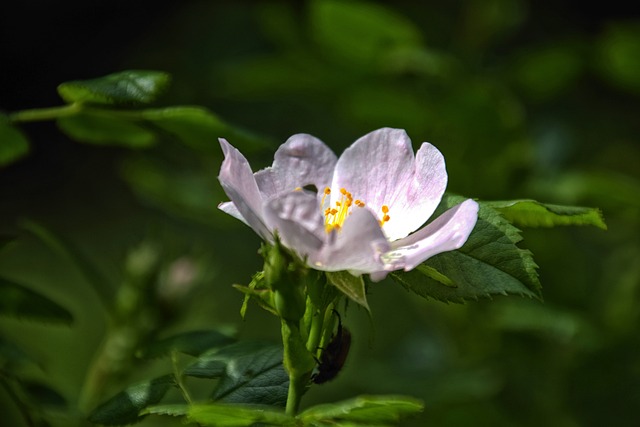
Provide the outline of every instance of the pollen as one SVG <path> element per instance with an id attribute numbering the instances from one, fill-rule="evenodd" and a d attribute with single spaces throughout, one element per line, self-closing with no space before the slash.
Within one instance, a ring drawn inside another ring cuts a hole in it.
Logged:
<path id="1" fill-rule="evenodd" d="M 351 209 L 354 205 L 359 208 L 366 206 L 360 199 L 354 200 L 352 193 L 345 188 L 340 188 L 339 193 L 340 197 L 327 207 L 325 203 L 327 196 L 331 195 L 331 191 L 328 187 L 324 190 L 321 204 L 324 210 L 325 222 L 325 228 L 328 233 L 334 229 L 339 230 L 348 216 L 351 214 Z"/>
<path id="2" fill-rule="evenodd" d="M 379 222 L 381 227 L 391 219 L 392 218 L 388 215 L 389 209 L 390 208 L 386 205 L 384 205 L 381 207 L 381 211 L 382 213 L 380 222 Z"/>
<path id="3" fill-rule="evenodd" d="M 325 220 L 325 231 L 330 232 L 333 230 L 340 230 L 347 217 L 352 213 L 354 208 L 362 208 L 366 206 L 365 202 L 360 199 L 355 199 L 352 193 L 345 188 L 340 188 L 339 193 L 339 198 L 330 203 L 327 202 L 327 197 L 331 195 L 331 190 L 328 186 L 323 192 L 321 203 Z M 379 223 L 381 227 L 391 219 L 388 213 L 390 208 L 386 205 L 381 206 L 381 212 Z"/>

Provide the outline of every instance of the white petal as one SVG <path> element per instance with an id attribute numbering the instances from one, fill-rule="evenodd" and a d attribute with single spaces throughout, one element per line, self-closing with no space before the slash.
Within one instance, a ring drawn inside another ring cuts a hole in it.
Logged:
<path id="1" fill-rule="evenodd" d="M 294 251 L 302 258 L 312 258 L 321 248 L 325 239 L 324 222 L 315 195 L 302 191 L 296 191 L 274 197 L 266 203 L 264 211 L 266 221 L 270 229 L 276 230 L 283 244 Z"/>
<path id="2" fill-rule="evenodd" d="M 475 201 L 468 199 L 445 212 L 429 224 L 410 236 L 392 243 L 393 250 L 383 256 L 383 260 L 387 263 L 387 269 L 398 269 L 403 268 L 407 271 L 412 269 L 432 256 L 440 253 L 460 248 L 467 240 L 477 221 L 478 205 Z"/>
<path id="3" fill-rule="evenodd" d="M 304 134 L 297 134 L 289 138 L 275 153 L 273 165 L 256 173 L 255 177 L 260 191 L 266 199 L 276 195 L 292 191 L 299 187 L 304 187 L 308 185 L 313 185 L 320 191 L 330 185 L 337 157 L 322 141 L 310 135 Z"/>
<path id="4" fill-rule="evenodd" d="M 226 213 L 243 222 L 247 225 L 249 225 L 245 219 L 240 213 L 236 207 L 233 202 L 223 202 L 218 205 L 219 209 Z"/>
<path id="5" fill-rule="evenodd" d="M 358 274 L 374 272 L 385 267 L 379 257 L 390 249 L 390 245 L 380 228 L 377 218 L 367 209 L 356 209 L 345 221 L 340 231 L 334 229 L 329 236 L 329 240 L 317 257 L 310 258 L 309 264 L 320 270 L 329 271 L 336 271 L 347 270 Z"/>
<path id="6" fill-rule="evenodd" d="M 236 149 L 225 140 L 221 138 L 219 141 L 225 157 L 218 178 L 225 192 L 233 203 L 237 211 L 244 219 L 246 223 L 260 235 L 264 240 L 271 240 L 271 234 L 264 223 L 263 216 L 263 199 L 259 192 L 258 187 L 247 159 Z"/>
<path id="7" fill-rule="evenodd" d="M 336 165 L 332 187 L 332 196 L 336 195 L 339 188 L 344 188 L 351 193 L 354 199 L 360 199 L 381 218 L 381 209 L 384 204 L 388 206 L 390 220 L 384 224 L 383 230 L 388 239 L 392 241 L 406 236 L 426 222 L 437 206 L 446 188 L 447 178 L 443 155 L 430 144 L 424 143 L 415 157 L 409 137 L 404 130 L 384 128 L 365 135 L 344 151 Z"/>

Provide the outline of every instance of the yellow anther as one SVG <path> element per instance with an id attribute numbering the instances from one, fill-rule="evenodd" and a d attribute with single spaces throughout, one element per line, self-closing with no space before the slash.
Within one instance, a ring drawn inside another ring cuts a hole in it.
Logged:
<path id="1" fill-rule="evenodd" d="M 383 222 L 388 222 L 390 220 L 390 216 L 388 215 L 384 215 L 383 220 L 382 218 Z"/>
<path id="2" fill-rule="evenodd" d="M 389 212 L 389 207 L 387 205 L 383 205 L 381 209 L 384 214 L 385 214 Z"/>
<path id="3" fill-rule="evenodd" d="M 347 190 L 345 188 L 341 188 L 340 191 L 341 194 L 345 195 L 347 194 Z"/>
<path id="4" fill-rule="evenodd" d="M 365 205 L 361 200 L 357 199 L 355 201 L 356 206 L 360 207 L 364 207 Z"/>
<path id="5" fill-rule="evenodd" d="M 331 194 L 331 189 L 328 187 L 327 186 L 324 190 L 324 194 L 327 195 Z"/>

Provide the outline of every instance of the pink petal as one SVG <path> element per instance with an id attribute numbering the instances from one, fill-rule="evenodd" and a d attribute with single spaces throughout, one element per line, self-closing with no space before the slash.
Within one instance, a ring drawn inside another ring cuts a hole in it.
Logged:
<path id="1" fill-rule="evenodd" d="M 304 187 L 308 185 L 313 185 L 320 191 L 329 186 L 337 159 L 336 155 L 320 140 L 310 135 L 304 134 L 297 134 L 289 138 L 275 153 L 273 165 L 256 173 L 255 177 L 260 191 L 265 198 L 292 191 L 299 187 Z"/>
<path id="2" fill-rule="evenodd" d="M 390 249 L 390 245 L 380 228 L 377 218 L 367 209 L 356 209 L 345 221 L 340 231 L 333 230 L 329 236 L 329 240 L 317 257 L 309 259 L 309 264 L 320 270 L 329 271 L 336 271 L 347 270 L 356 274 L 370 273 L 379 270 L 384 267 L 379 257 Z"/>
<path id="3" fill-rule="evenodd" d="M 336 165 L 332 187 L 332 198 L 341 187 L 350 192 L 354 199 L 359 199 L 381 218 L 381 207 L 386 204 L 389 208 L 390 220 L 384 224 L 383 230 L 388 239 L 392 241 L 406 236 L 426 222 L 437 206 L 446 188 L 447 176 L 443 156 L 432 144 L 424 143 L 415 157 L 409 137 L 404 130 L 384 128 L 365 135 L 344 151 Z"/>
<path id="4" fill-rule="evenodd" d="M 277 233 L 284 245 L 295 252 L 302 258 L 312 257 L 320 250 L 326 235 L 324 228 L 324 222 L 315 195 L 304 191 L 295 191 L 283 195 L 274 197 L 266 203 L 264 212 L 266 221 L 270 229 Z"/>
<path id="5" fill-rule="evenodd" d="M 230 198 L 238 213 L 243 217 L 245 222 L 260 235 L 264 240 L 271 240 L 271 234 L 264 222 L 263 217 L 263 199 L 260 193 L 248 161 L 238 150 L 229 144 L 226 140 L 221 138 L 219 141 L 225 157 L 218 178 L 226 194 Z M 228 211 L 233 211 L 227 206 L 222 206 L 223 210 Z"/>
<path id="6" fill-rule="evenodd" d="M 468 199 L 445 212 L 429 224 L 410 236 L 392 243 L 393 250 L 382 257 L 388 265 L 385 270 L 402 268 L 406 271 L 411 270 L 432 256 L 444 252 L 459 249 L 467 240 L 477 221 L 478 205 L 475 201 Z"/>

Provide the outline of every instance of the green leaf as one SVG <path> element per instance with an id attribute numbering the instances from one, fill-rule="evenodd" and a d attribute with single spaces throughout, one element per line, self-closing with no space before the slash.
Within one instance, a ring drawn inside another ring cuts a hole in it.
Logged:
<path id="1" fill-rule="evenodd" d="M 274 426 L 295 426 L 295 419 L 281 411 L 277 411 L 271 408 L 262 406 L 231 405 L 223 404 L 199 404 L 190 406 L 188 416 L 189 420 L 206 426 L 225 427 L 235 427 L 252 426 L 258 423 Z"/>
<path id="2" fill-rule="evenodd" d="M 141 352 L 141 357 L 148 358 L 154 358 L 164 356 L 170 354 L 173 350 L 190 355 L 197 356 L 207 350 L 229 344 L 235 339 L 218 331 L 212 330 L 203 330 L 201 331 L 191 331 L 178 334 L 152 343 Z"/>
<path id="3" fill-rule="evenodd" d="M 140 415 L 162 415 L 179 416 L 183 416 L 187 415 L 189 410 L 189 406 L 185 404 L 167 404 L 163 405 L 158 405 L 150 406 L 140 412 Z"/>
<path id="4" fill-rule="evenodd" d="M 140 411 L 150 405 L 158 403 L 164 396 L 171 386 L 175 386 L 175 381 L 173 375 L 165 375 L 152 380 L 142 382 L 132 386 L 117 394 L 95 409 L 89 416 L 89 421 L 93 423 L 105 425 L 121 425 L 134 423 L 140 420 Z"/>
<path id="5" fill-rule="evenodd" d="M 145 110 L 141 112 L 143 118 L 151 122 L 158 127 L 175 136 L 182 142 L 190 147 L 200 151 L 208 151 L 219 152 L 219 148 L 218 137 L 224 137 L 229 138 L 233 132 L 228 125 L 227 125 L 214 114 L 206 109 L 201 107 L 172 107 L 160 109 L 153 109 Z"/>
<path id="6" fill-rule="evenodd" d="M 27 138 L 16 128 L 10 125 L 4 115 L 0 115 L 0 166 L 6 165 L 16 161 L 26 155 L 29 151 L 29 144 Z"/>
<path id="7" fill-rule="evenodd" d="M 537 266 L 528 250 L 520 249 L 516 244 L 522 240 L 519 230 L 503 218 L 500 213 L 487 205 L 481 203 L 477 224 L 465 245 L 458 250 L 439 254 L 427 260 L 424 264 L 427 268 L 437 271 L 440 276 L 438 280 L 434 280 L 433 274 L 420 267 L 408 272 L 395 272 L 390 274 L 392 278 L 406 288 L 425 298 L 432 298 L 446 302 L 462 302 L 466 300 L 495 295 L 505 295 L 512 294 L 537 298 L 541 298 L 541 289 L 536 270 Z M 458 196 L 446 195 L 434 215 L 435 217 L 447 209 L 465 200 Z M 441 276 L 452 284 L 445 285 Z"/>
<path id="8" fill-rule="evenodd" d="M 161 92 L 167 88 L 170 81 L 170 74 L 157 71 L 129 70 L 108 75 L 95 79 L 66 82 L 58 85 L 58 94 L 68 103 L 76 102 L 113 105 L 114 104 L 136 104 L 153 102 Z"/>
<path id="9" fill-rule="evenodd" d="M 96 111 L 86 111 L 73 116 L 58 118 L 57 123 L 61 130 L 74 139 L 80 142 L 102 145 L 119 145 L 131 148 L 145 148 L 154 144 L 156 140 L 156 136 L 153 132 L 128 119 L 119 117 L 107 111 L 102 112 Z"/>
<path id="10" fill-rule="evenodd" d="M 510 201 L 501 201 L 479 202 L 482 204 L 490 207 L 500 212 L 502 216 L 510 222 L 518 226 L 527 227 L 551 227 L 563 225 L 591 225 L 606 230 L 607 228 L 600 210 L 595 208 L 556 205 L 550 204 L 545 204 L 532 200 L 512 200 Z"/>
<path id="11" fill-rule="evenodd" d="M 344 271 L 337 272 L 327 272 L 325 273 L 330 283 L 340 290 L 344 294 L 352 300 L 370 311 L 367 301 L 365 284 L 362 276 L 354 276 L 348 272 Z"/>
<path id="12" fill-rule="evenodd" d="M 0 315 L 15 317 L 47 322 L 58 322 L 70 325 L 73 321 L 73 315 L 66 309 L 45 296 L 19 284 L 0 277 Z"/>
<path id="13" fill-rule="evenodd" d="M 221 378 L 213 395 L 213 399 L 229 403 L 262 404 L 282 406 L 286 403 L 288 387 L 288 377 L 283 368 L 283 362 L 282 349 L 278 346 L 252 342 L 241 342 L 210 351 L 200 356 L 198 360 L 184 370 L 185 375 L 208 378 Z"/>
<path id="14" fill-rule="evenodd" d="M 339 402 L 314 406 L 300 413 L 297 418 L 301 419 L 305 425 L 344 425 L 377 426 L 396 425 L 399 420 L 405 417 L 418 414 L 423 411 L 423 403 L 419 400 L 411 397 L 390 395 L 374 396 L 363 395 L 355 398 Z"/>

